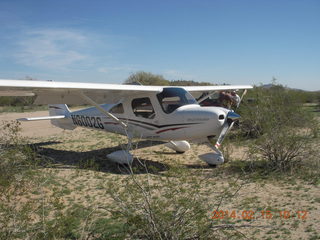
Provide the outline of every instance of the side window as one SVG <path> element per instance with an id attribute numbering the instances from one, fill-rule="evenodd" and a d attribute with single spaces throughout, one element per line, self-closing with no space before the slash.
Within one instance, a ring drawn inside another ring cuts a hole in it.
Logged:
<path id="1" fill-rule="evenodd" d="M 111 108 L 109 112 L 111 113 L 120 114 L 124 113 L 124 109 L 122 103 L 120 103 L 116 105 Z"/>
<path id="2" fill-rule="evenodd" d="M 140 117 L 152 119 L 155 117 L 155 113 L 153 107 L 149 98 L 138 98 L 132 100 L 132 107 L 134 114 L 138 117 Z"/>

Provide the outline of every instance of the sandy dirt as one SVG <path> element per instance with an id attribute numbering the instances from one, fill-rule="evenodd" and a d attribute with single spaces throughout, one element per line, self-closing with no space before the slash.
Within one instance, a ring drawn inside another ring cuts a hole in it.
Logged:
<path id="1" fill-rule="evenodd" d="M 65 131 L 51 125 L 49 121 L 36 121 L 32 122 L 22 122 L 22 135 L 37 146 L 40 154 L 53 160 L 55 164 L 52 169 L 43 169 L 42 171 L 53 171 L 64 193 L 63 198 L 65 203 L 78 203 L 88 206 L 111 203 L 112 199 L 105 193 L 106 184 L 111 179 L 125 177 L 117 165 L 107 160 L 105 156 L 110 152 L 121 149 L 121 144 L 126 144 L 126 139 L 118 135 L 78 128 L 72 131 Z M 259 214 L 261 210 L 272 209 L 272 214 L 277 215 L 281 211 L 290 211 L 294 217 L 287 219 L 276 218 L 269 220 L 258 218 L 251 223 L 255 225 L 263 225 L 267 228 L 240 229 L 250 239 L 318 239 L 320 232 L 320 186 L 297 179 L 273 180 L 261 178 L 257 180 L 249 179 L 241 189 L 234 201 L 224 203 L 221 209 L 231 211 L 235 209 L 239 212 L 251 210 Z M 133 153 L 137 158 L 146 162 L 148 166 L 155 168 L 157 172 L 165 171 L 174 162 L 195 171 L 201 171 L 208 177 L 208 181 L 217 183 L 216 188 L 234 182 L 241 171 L 232 173 L 228 168 L 228 162 L 225 166 L 214 169 L 210 168 L 196 156 L 210 151 L 209 147 L 192 143 L 192 149 L 184 154 L 176 154 L 162 144 L 145 141 L 135 141 Z M 49 116 L 47 111 L 40 111 L 32 113 L 0 113 L 0 122 L 25 117 Z M 85 168 L 80 172 L 78 168 L 80 162 L 87 161 L 94 158 L 100 167 L 98 171 L 93 171 Z M 234 146 L 231 153 L 231 159 L 245 159 L 245 149 Z M 297 211 L 308 211 L 307 219 L 298 219 Z M 247 224 L 244 220 L 239 224 Z M 145 177 L 143 171 L 140 177 Z"/>

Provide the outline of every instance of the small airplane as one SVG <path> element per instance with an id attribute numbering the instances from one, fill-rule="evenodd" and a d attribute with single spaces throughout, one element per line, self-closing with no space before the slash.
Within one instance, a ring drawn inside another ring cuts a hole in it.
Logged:
<path id="1" fill-rule="evenodd" d="M 213 97 L 227 91 L 244 90 L 241 98 L 236 94 L 238 107 L 247 90 L 253 87 L 249 85 L 196 86 L 177 87 L 173 86 L 150 86 L 69 82 L 38 81 L 29 80 L 10 80 L 2 79 L 0 83 L 0 96 L 36 96 L 35 104 L 48 104 L 49 110 L 49 116 L 43 117 L 16 119 L 20 121 L 27 121 L 50 120 L 53 125 L 63 129 L 73 130 L 77 127 L 81 127 L 121 134 L 128 137 L 127 149 L 117 151 L 107 155 L 109 159 L 120 164 L 131 164 L 134 156 L 130 153 L 132 138 L 167 141 L 166 146 L 178 153 L 183 153 L 190 149 L 189 140 L 205 140 L 214 152 L 200 155 L 200 159 L 211 165 L 218 165 L 224 163 L 224 157 L 219 148 L 224 138 L 235 122 L 240 116 L 228 107 L 217 104 L 201 104 L 203 103 L 218 100 Z M 89 104 L 91 107 L 71 112 L 66 104 Z"/>

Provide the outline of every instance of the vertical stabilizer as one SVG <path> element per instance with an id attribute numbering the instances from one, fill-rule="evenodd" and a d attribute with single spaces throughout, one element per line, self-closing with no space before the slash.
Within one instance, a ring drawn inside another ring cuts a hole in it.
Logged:
<path id="1" fill-rule="evenodd" d="M 49 110 L 49 115 L 52 116 L 59 116 L 63 115 L 66 117 L 62 119 L 53 119 L 51 120 L 51 124 L 60 128 L 65 129 L 72 130 L 76 128 L 76 127 L 73 123 L 70 117 L 70 111 L 67 105 L 65 104 L 50 104 L 49 106 L 48 104 Z"/>

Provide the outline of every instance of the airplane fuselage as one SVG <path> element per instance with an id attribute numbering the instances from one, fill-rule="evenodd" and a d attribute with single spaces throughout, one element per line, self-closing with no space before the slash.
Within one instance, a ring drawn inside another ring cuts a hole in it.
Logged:
<path id="1" fill-rule="evenodd" d="M 123 113 L 113 113 L 117 118 L 127 124 L 127 129 L 123 128 L 119 123 L 101 113 L 97 108 L 93 107 L 71 112 L 69 117 L 72 121 L 72 124 L 76 126 L 88 128 L 126 135 L 137 138 L 147 139 L 170 140 L 187 140 L 204 138 L 208 136 L 218 136 L 220 133 L 227 114 L 230 110 L 219 107 L 202 107 L 196 104 L 185 105 L 178 108 L 170 114 L 165 114 L 159 106 L 153 104 L 154 109 L 159 107 L 161 109 L 155 109 L 155 115 L 152 119 L 140 116 L 135 114 L 129 104 L 123 103 Z M 101 107 L 108 111 L 117 105 L 115 104 L 105 104 Z"/>

